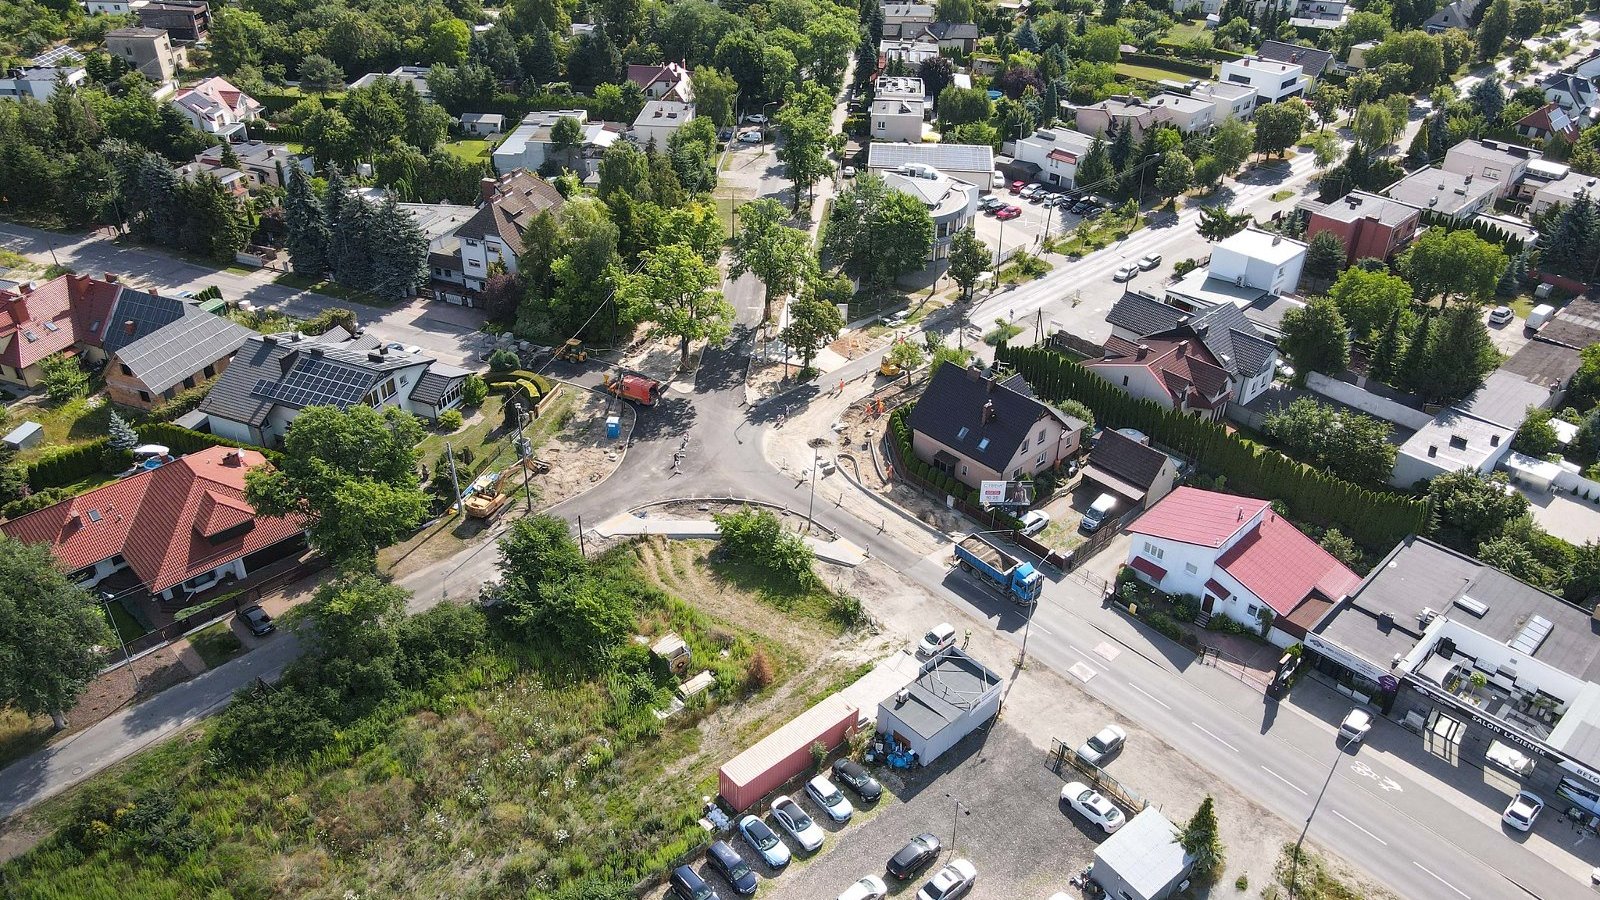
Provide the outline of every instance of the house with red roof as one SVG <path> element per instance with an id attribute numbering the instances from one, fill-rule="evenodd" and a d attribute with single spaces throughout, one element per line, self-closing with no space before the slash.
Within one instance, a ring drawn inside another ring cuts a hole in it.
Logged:
<path id="1" fill-rule="evenodd" d="M 1139 579 L 1167 593 L 1200 597 L 1202 623 L 1219 614 L 1255 629 L 1274 644 L 1285 647 L 1304 639 L 1306 634 L 1336 604 L 1351 594 L 1363 579 L 1274 511 L 1267 500 L 1180 487 L 1135 521 L 1128 529 L 1132 537 L 1127 563 Z"/>
<path id="2" fill-rule="evenodd" d="M 130 572 L 135 582 L 169 610 L 183 607 L 190 596 L 230 580 L 241 579 L 268 564 L 303 549 L 304 522 L 297 517 L 260 517 L 245 498 L 245 473 L 266 462 L 259 452 L 213 446 L 0 524 L 0 531 L 13 540 L 46 544 L 71 579 L 89 590 L 120 572 Z"/>
<path id="3" fill-rule="evenodd" d="M 1201 339 L 1170 332 L 1170 336 L 1152 335 L 1136 343 L 1114 335 L 1105 342 L 1103 358 L 1085 363 L 1086 368 L 1136 397 L 1152 400 L 1165 408 L 1218 421 L 1234 396 L 1228 371 Z"/>
<path id="4" fill-rule="evenodd" d="M 38 386 L 44 377 L 40 362 L 57 352 L 82 353 L 90 361 L 99 361 L 107 357 L 102 348 L 104 331 L 121 289 L 113 275 L 102 281 L 86 275 L 67 274 L 42 284 L 29 281 L 10 289 L 0 289 L 0 380 L 30 388 Z"/>
<path id="5" fill-rule="evenodd" d="M 627 79 L 639 87 L 648 99 L 657 100 L 663 99 L 692 104 L 694 100 L 691 75 L 685 63 L 665 62 L 658 65 L 630 64 L 627 68 Z"/>

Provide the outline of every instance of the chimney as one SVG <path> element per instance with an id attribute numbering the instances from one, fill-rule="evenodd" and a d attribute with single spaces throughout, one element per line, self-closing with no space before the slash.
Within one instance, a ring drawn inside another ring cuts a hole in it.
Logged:
<path id="1" fill-rule="evenodd" d="M 29 280 L 18 285 L 17 289 L 20 294 L 24 296 L 28 295 L 35 289 L 36 285 L 35 281 Z"/>
<path id="2" fill-rule="evenodd" d="M 120 276 L 116 273 L 106 271 L 103 280 L 108 283 L 115 284 L 121 283 L 119 282 Z"/>
<path id="3" fill-rule="evenodd" d="M 1427 453 L 1428 457 L 1433 458 L 1437 456 L 1438 449 L 1436 445 L 1430 445 Z"/>
<path id="4" fill-rule="evenodd" d="M 985 401 L 982 411 L 982 423 L 987 424 L 993 421 L 995 417 L 995 411 L 993 401 Z"/>
<path id="5" fill-rule="evenodd" d="M 1184 357 L 1188 356 L 1189 342 L 1186 338 L 1185 340 L 1179 342 L 1176 349 L 1178 357 Z"/>
<path id="6" fill-rule="evenodd" d="M 285 375 L 290 371 L 298 360 L 300 354 L 300 350 L 291 350 L 280 358 L 280 372 Z"/>
<path id="7" fill-rule="evenodd" d="M 223 464 L 230 467 L 239 467 L 243 465 L 242 450 L 234 448 L 227 451 L 224 455 L 223 460 Z"/>
<path id="8" fill-rule="evenodd" d="M 1137 352 L 1136 359 L 1142 360 L 1146 358 L 1150 351 L 1149 345 L 1141 343 L 1137 347 Z"/>
<path id="9" fill-rule="evenodd" d="M 480 179 L 480 195 L 483 202 L 491 202 L 496 198 L 497 192 L 497 184 L 494 178 L 486 177 Z"/>
<path id="10" fill-rule="evenodd" d="M 1236 521 L 1243 521 L 1243 513 L 1242 506 L 1238 506 L 1236 509 Z"/>
<path id="11" fill-rule="evenodd" d="M 1492 447 L 1498 447 L 1500 442 L 1500 436 L 1497 434 L 1490 436 L 1490 443 Z"/>
<path id="12" fill-rule="evenodd" d="M 131 335 L 135 333 L 136 327 L 134 320 L 128 319 L 130 320 L 125 320 L 122 327 L 125 334 Z"/>
<path id="13" fill-rule="evenodd" d="M 986 393 L 993 393 L 998 382 L 997 376 L 991 375 L 986 379 Z"/>

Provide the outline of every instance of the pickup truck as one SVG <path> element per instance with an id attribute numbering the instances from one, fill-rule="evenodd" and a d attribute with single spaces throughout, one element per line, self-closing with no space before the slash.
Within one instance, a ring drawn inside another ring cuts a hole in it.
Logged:
<path id="1" fill-rule="evenodd" d="M 1022 604 L 1031 604 L 1037 601 L 1042 590 L 1043 577 L 1032 564 L 1015 558 L 982 536 L 974 534 L 965 538 L 955 545 L 955 562 L 964 571 L 977 573 L 1016 602 Z"/>

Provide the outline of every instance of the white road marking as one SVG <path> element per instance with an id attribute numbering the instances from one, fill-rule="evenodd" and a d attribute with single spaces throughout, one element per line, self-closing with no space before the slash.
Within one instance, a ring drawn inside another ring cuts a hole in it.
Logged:
<path id="1" fill-rule="evenodd" d="M 1083 682 L 1087 682 L 1100 673 L 1083 663 L 1075 663 L 1068 670 Z"/>
<path id="2" fill-rule="evenodd" d="M 1127 683 L 1130 687 L 1144 695 L 1153 702 L 1170 711 L 1171 707 L 1163 701 L 1131 681 Z"/>
<path id="3" fill-rule="evenodd" d="M 1121 649 L 1108 642 L 1100 642 L 1095 649 L 1095 653 L 1108 661 L 1113 661 L 1121 654 Z"/>
<path id="4" fill-rule="evenodd" d="M 1466 900 L 1470 900 L 1470 897 L 1462 891 L 1419 863 L 1412 861 L 1412 864 L 1444 885 Z"/>
<path id="5" fill-rule="evenodd" d="M 1036 627 L 1043 632 L 1048 635 L 1052 635 L 1053 637 L 1053 632 L 1050 631 L 1042 625 L 1032 626 Z"/>
<path id="6" fill-rule="evenodd" d="M 1387 842 L 1378 837 L 1374 834 L 1336 810 L 1330 810 L 1330 812 L 1344 821 L 1351 826 L 1365 834 L 1382 845 L 1387 847 Z"/>
<path id="7" fill-rule="evenodd" d="M 1231 750 L 1235 752 L 1239 752 L 1237 748 L 1212 732 L 1195 722 L 1190 723 L 1199 730 Z"/>
<path id="8" fill-rule="evenodd" d="M 1305 796 L 1309 796 L 1307 792 L 1295 784 L 1274 771 L 1263 765 L 1258 767 L 1276 779 Z"/>

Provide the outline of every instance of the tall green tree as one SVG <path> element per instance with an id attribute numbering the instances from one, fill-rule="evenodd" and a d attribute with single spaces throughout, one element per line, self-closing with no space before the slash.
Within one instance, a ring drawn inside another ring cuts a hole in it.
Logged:
<path id="1" fill-rule="evenodd" d="M 918 199 L 888 186 L 881 177 L 869 174 L 859 177 L 854 185 L 840 194 L 830 209 L 823 250 L 870 291 L 876 293 L 904 274 L 920 270 L 927 262 L 933 249 L 934 227 L 926 206 Z"/>
<path id="2" fill-rule="evenodd" d="M 1347 326 L 1335 303 L 1326 297 L 1317 297 L 1305 306 L 1288 311 L 1283 317 L 1280 347 L 1297 369 L 1297 378 L 1302 379 L 1313 371 L 1335 376 L 1341 374 L 1349 364 L 1349 352 Z"/>
<path id="3" fill-rule="evenodd" d="M 697 117 L 706 116 L 719 128 L 734 124 L 734 101 L 738 92 L 738 85 L 726 71 L 702 64 L 694 69 L 692 80 Z"/>
<path id="4" fill-rule="evenodd" d="M 1482 384 L 1484 376 L 1499 364 L 1500 358 L 1476 308 L 1458 303 L 1442 312 L 1430 333 L 1423 375 L 1413 383 L 1412 388 L 1428 399 L 1446 403 L 1464 399 Z"/>
<path id="5" fill-rule="evenodd" d="M 800 355 L 802 368 L 808 371 L 817 352 L 835 338 L 846 324 L 837 306 L 814 290 L 808 289 L 802 292 L 789 307 L 789 321 L 779 336 L 788 349 Z"/>
<path id="6" fill-rule="evenodd" d="M 72 707 L 102 665 L 96 649 L 111 643 L 111 633 L 94 597 L 68 580 L 45 544 L 25 544 L 0 535 L 0 651 L 0 700 L 31 715 L 50 714 L 57 730 L 67 727 L 66 711 Z"/>
<path id="7" fill-rule="evenodd" d="M 1398 324 L 1396 315 L 1409 307 L 1412 292 L 1409 284 L 1403 279 L 1385 272 L 1370 272 L 1354 266 L 1341 272 L 1328 292 L 1357 340 L 1365 341 L 1378 329 L 1390 323 Z M 1341 250 L 1340 265 L 1344 262 Z"/>
<path id="8" fill-rule="evenodd" d="M 1529 502 L 1523 495 L 1511 487 L 1508 477 L 1501 471 L 1485 477 L 1472 469 L 1464 469 L 1458 472 L 1441 474 L 1430 481 L 1427 491 L 1439 527 L 1463 546 L 1475 548 L 1481 543 L 1499 535 L 1513 522 L 1527 513 Z"/>
<path id="9" fill-rule="evenodd" d="M 1208 794 L 1203 800 L 1196 812 L 1185 825 L 1177 840 L 1184 850 L 1194 861 L 1193 874 L 1203 883 L 1210 883 L 1218 877 L 1224 868 L 1226 859 L 1212 799 Z"/>
<path id="10" fill-rule="evenodd" d="M 952 239 L 949 260 L 948 273 L 960 288 L 962 301 L 970 301 L 978 278 L 995 264 L 993 252 L 975 233 L 971 226 L 957 232 Z"/>
<path id="11" fill-rule="evenodd" d="M 1401 320 L 1404 310 L 1397 306 L 1392 312 L 1369 358 L 1368 371 L 1375 378 L 1384 383 L 1394 383 L 1399 370 L 1402 350 Z"/>
<path id="12" fill-rule="evenodd" d="M 1194 176 L 1194 167 L 1190 160 L 1179 150 L 1171 150 L 1161 156 L 1155 179 L 1156 188 L 1165 197 L 1174 198 L 1186 191 L 1192 184 Z"/>
<path id="13" fill-rule="evenodd" d="M 1345 266 L 1347 251 L 1344 243 L 1338 234 L 1330 230 L 1319 231 L 1309 242 L 1303 267 L 1306 275 L 1314 278 L 1326 280 L 1332 278 Z"/>
<path id="14" fill-rule="evenodd" d="M 1114 173 L 1106 142 L 1101 138 L 1096 136 L 1078 167 L 1075 179 L 1076 185 L 1091 190 L 1097 190 L 1096 185 L 1107 183 Z"/>
<path id="15" fill-rule="evenodd" d="M 1484 240 L 1467 228 L 1449 232 L 1435 228 L 1424 231 L 1400 259 L 1400 267 L 1419 298 L 1426 300 L 1439 296 L 1447 305 L 1452 299 L 1474 303 L 1484 302 L 1494 297 L 1497 285 L 1509 261 L 1499 246 Z"/>
<path id="16" fill-rule="evenodd" d="M 680 368 L 687 369 L 690 344 L 693 340 L 721 341 L 729 334 L 734 311 L 717 288 L 721 274 L 685 244 L 670 244 L 644 254 L 644 263 L 637 274 L 625 276 L 618 289 L 619 296 L 635 308 L 640 319 L 650 322 L 652 335 L 676 337 L 680 350 Z"/>
<path id="17" fill-rule="evenodd" d="M 786 175 L 794 186 L 793 210 L 798 213 L 802 188 L 814 198 L 814 184 L 834 171 L 827 156 L 828 140 L 831 128 L 832 99 L 820 85 L 809 83 L 793 95 L 776 117 L 777 126 L 783 139 L 775 153 L 784 164 Z"/>
<path id="18" fill-rule="evenodd" d="M 1245 210 L 1235 214 L 1230 212 L 1223 206 L 1201 207 L 1197 228 L 1199 234 L 1207 241 L 1220 241 L 1244 229 L 1252 220 L 1251 214 Z"/>
<path id="19" fill-rule="evenodd" d="M 1477 49 L 1479 58 L 1486 61 L 1497 58 L 1511 29 L 1512 19 L 1512 12 L 1509 0 L 1492 0 L 1479 25 L 1477 35 Z"/>
<path id="20" fill-rule="evenodd" d="M 1263 425 L 1265 431 L 1284 446 L 1296 458 L 1356 483 L 1382 485 L 1393 471 L 1397 447 L 1388 439 L 1393 428 L 1385 421 L 1318 402 L 1310 397 L 1300 397 L 1289 405 L 1268 415 Z"/>
<path id="21" fill-rule="evenodd" d="M 1282 154 L 1297 143 L 1309 123 L 1310 111 L 1304 102 L 1297 98 L 1263 105 L 1255 112 L 1255 151 L 1264 154 Z"/>
<path id="22" fill-rule="evenodd" d="M 560 155 L 569 169 L 576 168 L 576 154 L 583 144 L 583 129 L 577 118 L 568 116 L 561 116 L 551 128 L 550 135 L 550 143 L 553 150 Z"/>
<path id="23" fill-rule="evenodd" d="M 795 293 L 814 258 L 807 233 L 786 225 L 784 208 L 774 200 L 764 198 L 742 205 L 739 209 L 740 229 L 730 243 L 732 263 L 728 274 L 735 279 L 749 272 L 762 281 L 764 291 L 762 322 L 772 319 L 774 297 Z"/>
<path id="24" fill-rule="evenodd" d="M 1217 125 L 1210 138 L 1210 151 L 1223 165 L 1228 175 L 1237 172 L 1246 160 L 1255 145 L 1255 138 L 1253 126 L 1230 115 Z"/>

